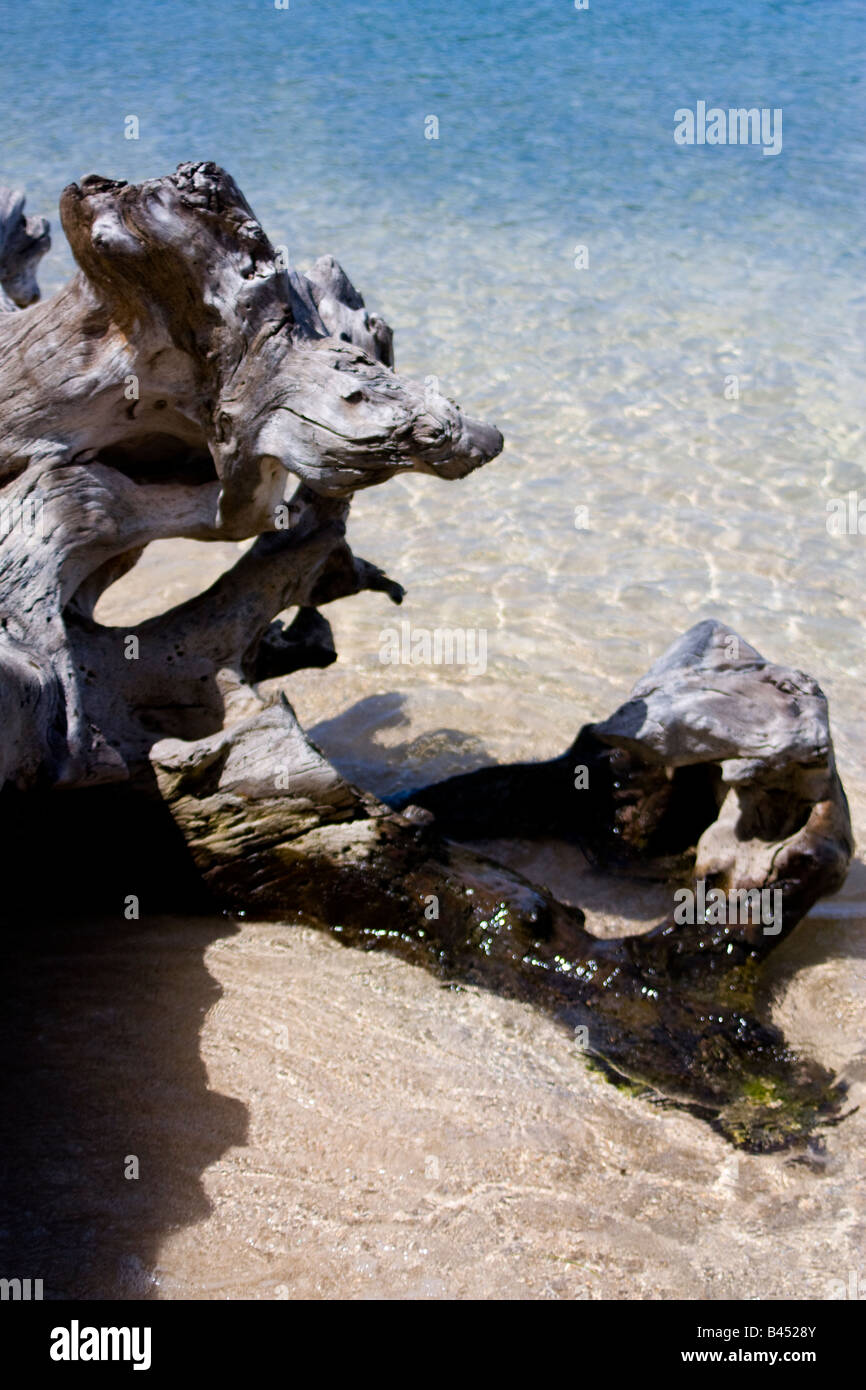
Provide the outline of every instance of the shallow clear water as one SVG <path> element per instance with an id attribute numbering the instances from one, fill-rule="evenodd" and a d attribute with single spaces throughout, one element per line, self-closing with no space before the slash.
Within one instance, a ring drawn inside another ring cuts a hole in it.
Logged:
<path id="1" fill-rule="evenodd" d="M 613 0 L 580 13 L 567 4 L 373 5 L 297 0 L 284 12 L 259 1 L 182 5 L 152 0 L 109 13 L 98 3 L 35 3 L 8 15 L 9 68 L 26 72 L 3 143 L 3 176 L 29 189 L 31 211 L 50 211 L 63 184 L 91 170 L 133 178 L 163 173 L 183 158 L 215 157 L 235 174 L 271 235 L 300 264 L 331 250 L 397 330 L 398 367 L 411 376 L 433 375 L 471 411 L 495 419 L 508 440 L 503 458 L 459 486 L 413 477 L 356 499 L 354 545 L 410 586 L 402 617 L 419 626 L 459 626 L 487 631 L 487 671 L 381 668 L 380 631 L 394 614 L 363 598 L 336 616 L 342 653 L 361 694 L 394 687 L 440 696 L 450 724 L 517 745 L 561 746 L 583 719 L 602 715 L 675 634 L 710 613 L 729 621 L 769 656 L 814 673 L 829 694 L 845 781 L 864 786 L 859 730 L 864 664 L 861 603 L 866 537 L 827 535 L 827 501 L 866 488 L 859 384 L 864 321 L 861 15 L 855 3 L 638 6 Z M 755 147 L 680 148 L 672 140 L 674 110 L 699 101 L 783 108 L 783 153 L 767 158 Z M 61 236 L 42 277 L 50 289 L 69 271 Z M 124 118 L 138 115 L 140 139 L 124 139 Z M 427 115 L 439 118 L 439 140 L 424 139 Z M 589 268 L 575 269 L 575 246 L 587 246 Z"/>
<path id="2" fill-rule="evenodd" d="M 181 159 L 213 158 L 232 171 L 272 238 L 300 265 L 329 250 L 396 329 L 397 368 L 410 376 L 432 375 L 471 412 L 494 420 L 507 437 L 504 456 L 460 485 L 413 477 L 360 496 L 353 505 L 352 545 L 410 588 L 402 611 L 368 594 L 331 609 L 341 662 L 289 683 L 301 718 L 342 765 L 384 791 L 482 760 L 559 753 L 584 721 L 608 714 L 671 638 L 704 616 L 720 616 L 769 657 L 812 673 L 828 693 L 839 760 L 861 838 L 866 830 L 866 773 L 862 745 L 864 535 L 829 536 L 826 503 L 853 490 L 866 499 L 861 374 L 864 323 L 862 7 L 847 0 L 658 4 L 597 0 L 583 13 L 569 3 L 387 4 L 302 0 L 279 12 L 264 0 L 142 1 L 131 7 L 32 0 L 3 14 L 7 72 L 21 74 L 3 118 L 0 180 L 27 188 L 29 211 L 52 216 L 56 243 L 40 278 L 50 291 L 71 269 L 54 212 L 62 185 L 89 172 L 136 179 L 167 172 Z M 103 601 L 101 616 L 132 619 L 198 588 L 231 558 L 233 547 L 157 546 Z M 783 153 L 767 158 L 756 148 L 679 148 L 673 143 L 674 110 L 697 103 L 783 108 Z M 393 621 L 485 630 L 488 670 L 382 666 L 379 633 Z M 786 1006 L 790 1028 L 808 1016 L 808 1041 L 841 1063 L 862 1050 L 853 1002 L 841 1022 L 806 1006 L 820 951 Z M 840 905 L 828 997 L 865 1000 L 863 978 L 846 962 L 864 922 L 862 872 Z M 126 116 L 139 116 L 140 140 L 123 139 Z M 424 139 L 427 116 L 439 118 L 439 140 Z M 588 248 L 588 268 L 575 269 L 576 246 Z"/>

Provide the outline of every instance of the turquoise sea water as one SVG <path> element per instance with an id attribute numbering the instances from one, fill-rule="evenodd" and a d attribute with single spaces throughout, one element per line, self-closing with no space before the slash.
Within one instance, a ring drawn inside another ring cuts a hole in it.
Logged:
<path id="1" fill-rule="evenodd" d="M 862 448 L 864 15 L 855 0 L 693 0 L 672 4 L 593 0 L 584 12 L 565 0 L 475 4 L 294 0 L 282 11 L 267 0 L 144 0 L 123 4 L 36 0 L 0 7 L 11 99 L 3 104 L 0 179 L 27 188 L 29 212 L 51 215 L 56 241 L 41 278 L 51 291 L 71 269 L 54 210 L 61 187 L 89 172 L 136 179 L 169 172 L 180 159 L 214 158 L 234 174 L 271 236 L 301 265 L 326 250 L 337 255 L 366 296 L 397 328 L 397 368 L 420 377 L 434 372 L 447 392 L 503 428 L 509 448 L 500 460 L 459 487 L 411 478 L 357 499 L 355 546 L 411 586 L 404 615 L 417 624 L 483 627 L 489 632 L 488 672 L 409 671 L 403 684 L 466 697 L 450 718 L 523 750 L 564 743 L 583 719 L 605 713 L 675 633 L 710 613 L 729 620 L 770 656 L 813 672 L 829 691 L 847 779 L 866 788 L 859 743 L 863 677 L 862 600 L 866 536 L 827 536 L 827 500 L 866 488 Z M 783 151 L 775 158 L 754 147 L 679 147 L 673 142 L 674 111 L 698 103 L 783 109 Z M 360 694 L 394 677 L 378 665 L 380 601 L 364 598 L 340 616 L 343 668 L 355 673 Z M 139 139 L 123 137 L 128 116 L 138 117 Z M 575 247 L 587 247 L 588 267 L 575 268 Z M 427 117 L 437 117 L 438 139 L 425 139 Z"/>

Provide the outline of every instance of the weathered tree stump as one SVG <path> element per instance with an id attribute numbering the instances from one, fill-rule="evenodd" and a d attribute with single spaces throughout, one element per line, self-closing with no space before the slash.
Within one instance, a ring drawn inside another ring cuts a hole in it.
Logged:
<path id="1" fill-rule="evenodd" d="M 39 306 L 32 267 L 48 245 L 46 225 L 23 220 L 23 197 L 0 192 L 0 281 L 6 296 L 0 321 L 0 500 L 5 518 L 0 573 L 0 774 L 7 825 L 27 823 L 27 807 L 86 804 L 160 807 L 215 901 L 237 912 L 302 916 L 354 943 L 397 950 L 442 972 L 543 1003 L 570 1025 L 588 1018 L 590 1048 L 607 1066 L 699 1109 L 740 1143 L 771 1148 L 838 1114 L 841 1092 L 817 1063 L 791 1055 L 777 1032 L 751 1015 L 757 963 L 822 895 L 841 885 L 852 850 L 847 808 L 834 764 L 824 697 L 809 677 L 772 666 L 721 624 L 702 623 L 672 647 L 610 720 L 583 729 L 568 752 L 552 763 L 484 769 L 386 805 L 346 782 L 304 735 L 285 697 L 264 699 L 260 681 L 336 659 L 322 605 L 370 588 L 400 603 L 402 587 L 348 549 L 344 532 L 352 493 L 410 470 L 458 480 L 501 451 L 501 434 L 394 371 L 393 335 L 328 256 L 305 275 L 285 269 L 232 179 L 212 164 L 181 164 L 176 174 L 136 186 L 92 176 L 64 190 L 60 215 L 80 271 L 53 299 Z M 669 919 L 648 936 L 601 943 L 585 930 L 582 913 L 458 841 L 507 834 L 562 836 L 621 868 L 667 876 L 672 889 L 781 896 L 772 920 Z M 238 562 L 202 595 L 128 630 L 95 622 L 96 601 L 155 538 L 256 539 Z"/>

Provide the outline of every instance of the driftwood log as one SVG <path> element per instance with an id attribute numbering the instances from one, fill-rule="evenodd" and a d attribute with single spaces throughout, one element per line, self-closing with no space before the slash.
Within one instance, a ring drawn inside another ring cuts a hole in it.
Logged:
<path id="1" fill-rule="evenodd" d="M 19 190 L 0 188 L 0 312 L 27 307 L 39 300 L 39 289 L 36 274 L 39 261 L 50 247 L 49 224 L 44 218 L 29 218 L 24 215 L 25 195 Z"/>
<path id="2" fill-rule="evenodd" d="M 674 644 L 609 720 L 584 728 L 563 756 L 549 763 L 482 769 L 387 805 L 345 781 L 305 736 L 285 696 L 263 697 L 261 681 L 336 659 L 322 605 L 370 588 L 399 604 L 402 587 L 348 548 L 345 525 L 352 493 L 410 470 L 458 480 L 501 451 L 500 432 L 395 372 L 392 330 L 363 301 L 335 260 L 324 256 L 306 275 L 285 269 L 233 180 L 213 164 L 183 164 L 174 175 L 137 185 L 91 176 L 63 191 L 60 217 L 80 271 L 53 299 L 39 305 L 33 267 L 49 243 L 46 223 L 24 219 L 22 195 L 0 192 L 0 359 L 2 559 L 0 570 L 0 799 L 5 843 L 24 856 L 36 821 L 77 857 L 110 827 L 123 873 L 148 864 L 170 896 L 184 866 L 217 904 L 243 914 L 290 914 L 323 924 L 350 943 L 396 950 L 453 978 L 468 979 L 545 1005 L 570 1026 L 588 1029 L 589 1049 L 609 1071 L 697 1109 L 736 1141 L 757 1148 L 780 1145 L 839 1115 L 842 1091 L 816 1062 L 793 1055 L 753 1006 L 759 963 L 821 896 L 840 887 L 853 849 L 846 803 L 834 765 L 825 698 L 810 678 L 772 665 L 720 623 L 702 623 Z M 516 835 L 563 837 L 615 870 L 659 876 L 671 884 L 672 914 L 649 935 L 602 943 L 585 931 L 583 913 L 460 841 Z M 240 560 L 202 595 L 132 628 L 106 628 L 92 617 L 100 594 L 135 563 L 154 538 L 253 539 Z M 682 924 L 672 906 L 684 884 L 701 897 L 701 919 Z M 157 867 L 136 829 L 170 822 Z M 752 906 L 722 919 L 703 908 L 708 891 Z M 771 921 L 756 915 L 754 893 L 779 894 Z"/>

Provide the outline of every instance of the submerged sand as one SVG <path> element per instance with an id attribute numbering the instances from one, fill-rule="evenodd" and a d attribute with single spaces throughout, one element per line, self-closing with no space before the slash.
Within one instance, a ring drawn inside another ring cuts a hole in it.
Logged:
<path id="1" fill-rule="evenodd" d="M 592 1070 L 569 1034 L 534 1009 L 469 988 L 449 988 L 421 970 L 294 925 L 166 918 L 69 923 L 53 912 L 50 923 L 2 941 L 3 1145 L 8 1162 L 7 1206 L 0 1216 L 7 1273 L 45 1279 L 46 1296 L 197 1298 L 831 1298 L 866 1289 L 866 1109 L 853 1114 L 805 1154 L 740 1155 L 701 1119 L 618 1091 Z M 532 707 L 435 673 L 397 673 L 412 695 L 393 694 L 394 673 L 353 660 L 325 672 L 302 672 L 286 686 L 304 724 L 343 769 L 382 793 L 492 758 L 547 756 L 561 749 L 582 721 L 614 706 L 604 689 L 594 709 L 540 682 Z M 852 1108 L 865 1100 L 866 870 L 859 859 L 840 898 L 819 907 L 775 954 L 767 970 L 767 1008 L 788 1037 L 848 1080 Z M 644 930 L 665 911 L 652 892 L 586 875 L 560 846 L 514 845 L 506 851 L 516 867 L 587 909 L 589 927 L 601 935 Z M 185 596 L 233 558 L 233 546 L 205 551 L 209 569 L 191 565 L 189 548 L 149 557 L 103 601 L 102 620 L 130 621 Z M 864 839 L 866 808 L 863 785 L 849 783 L 856 834 Z M 350 620 L 337 645 L 352 647 Z"/>
<path id="2" fill-rule="evenodd" d="M 569 1034 L 533 1009 L 471 988 L 455 989 L 396 959 L 344 947 L 322 933 L 289 925 L 157 919 L 144 924 L 103 922 L 50 928 L 4 962 L 6 1030 L 17 1019 L 12 1101 L 18 1166 L 5 1225 L 24 1273 L 45 1279 L 47 1296 L 255 1299 L 294 1298 L 835 1298 L 852 1285 L 866 1292 L 866 1110 L 826 1134 L 825 1146 L 804 1154 L 742 1155 L 698 1118 L 621 1093 L 589 1069 Z M 847 919 L 811 918 L 780 951 L 772 969 L 774 1014 L 794 1042 L 813 1049 L 850 1079 L 852 1105 L 864 1100 L 866 1065 L 861 1026 L 866 970 L 860 930 Z M 139 1177 L 123 1177 L 135 1155 Z"/>
<path id="3" fill-rule="evenodd" d="M 401 962 L 351 951 L 308 931 L 249 926 L 210 947 L 205 961 L 225 992 L 203 1027 L 202 1050 L 212 1087 L 243 1099 L 250 1109 L 247 1142 L 228 1151 L 202 1175 L 211 1215 L 164 1241 L 158 1254 L 161 1297 L 708 1298 L 826 1298 L 838 1295 L 854 1270 L 866 1293 L 866 1115 L 855 1115 L 828 1136 L 825 1156 L 803 1163 L 790 1155 L 740 1156 L 698 1119 L 623 1095 L 588 1070 L 567 1034 L 531 1009 L 468 989 L 456 992 Z M 853 1077 L 852 1102 L 863 1099 L 866 1065 L 859 1026 L 866 972 L 862 955 L 851 962 L 848 928 L 814 921 L 787 950 L 776 1016 L 799 1041 L 816 1042 Z"/>

